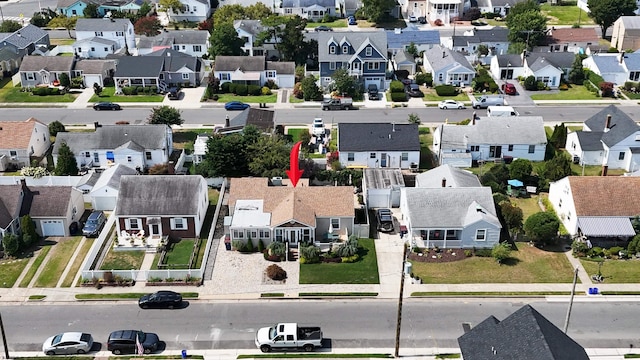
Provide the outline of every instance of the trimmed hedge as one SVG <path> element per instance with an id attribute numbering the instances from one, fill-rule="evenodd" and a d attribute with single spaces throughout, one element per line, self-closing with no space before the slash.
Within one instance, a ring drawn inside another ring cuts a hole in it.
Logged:
<path id="1" fill-rule="evenodd" d="M 404 86 L 402 82 L 397 80 L 393 80 L 395 81 L 392 81 L 389 88 L 391 93 L 404 93 Z"/>
<path id="2" fill-rule="evenodd" d="M 452 85 L 439 85 L 434 88 L 435 89 L 438 96 L 456 96 L 457 92 L 456 88 Z"/>
<path id="3" fill-rule="evenodd" d="M 391 92 L 390 97 L 391 95 L 391 100 L 394 102 L 405 102 L 407 101 L 407 97 L 404 91 L 402 92 Z"/>

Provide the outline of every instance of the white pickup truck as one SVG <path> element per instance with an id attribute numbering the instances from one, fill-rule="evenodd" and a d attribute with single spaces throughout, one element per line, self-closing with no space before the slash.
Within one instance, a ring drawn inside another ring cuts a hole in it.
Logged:
<path id="1" fill-rule="evenodd" d="M 264 353 L 270 352 L 273 349 L 302 349 L 307 352 L 312 351 L 317 347 L 322 347 L 322 340 L 323 336 L 320 327 L 299 327 L 297 323 L 279 323 L 271 327 L 265 327 L 258 330 L 256 334 L 255 341 L 256 346 Z"/>

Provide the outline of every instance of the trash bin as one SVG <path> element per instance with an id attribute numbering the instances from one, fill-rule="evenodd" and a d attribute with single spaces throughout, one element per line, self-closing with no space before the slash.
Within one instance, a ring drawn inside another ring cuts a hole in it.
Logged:
<path id="1" fill-rule="evenodd" d="M 224 241 L 226 250 L 231 250 L 231 243 L 230 236 L 228 235 L 226 235 Z"/>
<path id="2" fill-rule="evenodd" d="M 186 359 L 188 357 L 187 354 L 187 350 L 183 349 L 181 352 L 181 357 L 182 359 Z"/>
<path id="3" fill-rule="evenodd" d="M 407 275 L 410 275 L 412 271 L 412 264 L 410 262 L 406 262 L 405 265 L 404 269 L 404 273 Z"/>

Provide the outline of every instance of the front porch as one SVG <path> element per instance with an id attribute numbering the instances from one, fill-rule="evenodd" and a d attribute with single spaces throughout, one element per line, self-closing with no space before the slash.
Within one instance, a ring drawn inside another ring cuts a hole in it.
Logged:
<path id="1" fill-rule="evenodd" d="M 124 230 L 114 239 L 114 250 L 119 251 L 142 250 L 155 253 L 159 247 L 164 246 L 168 243 L 168 235 L 153 235 L 145 236 L 144 230 L 141 230 L 135 233 L 130 233 Z"/>

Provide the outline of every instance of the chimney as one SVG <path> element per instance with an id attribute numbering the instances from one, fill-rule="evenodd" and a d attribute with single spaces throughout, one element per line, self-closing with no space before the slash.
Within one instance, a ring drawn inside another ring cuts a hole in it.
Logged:
<path id="1" fill-rule="evenodd" d="M 443 177 L 441 183 L 441 185 L 443 188 L 446 187 L 446 178 Z"/>
<path id="2" fill-rule="evenodd" d="M 168 164 L 167 170 L 169 175 L 175 175 L 175 165 L 174 161 L 169 161 Z"/>
<path id="3" fill-rule="evenodd" d="M 225 122 L 225 127 L 228 128 L 230 127 L 230 122 L 229 117 L 230 116 L 226 115 Z"/>
<path id="4" fill-rule="evenodd" d="M 625 51 L 622 51 L 620 55 L 619 62 L 621 65 L 623 62 L 623 60 L 625 55 Z"/>
<path id="5" fill-rule="evenodd" d="M 602 171 L 601 176 L 607 176 L 608 168 L 607 164 L 602 166 Z"/>
<path id="6" fill-rule="evenodd" d="M 611 128 L 611 118 L 612 118 L 611 114 L 608 114 L 606 118 L 605 127 L 605 132 Z"/>

